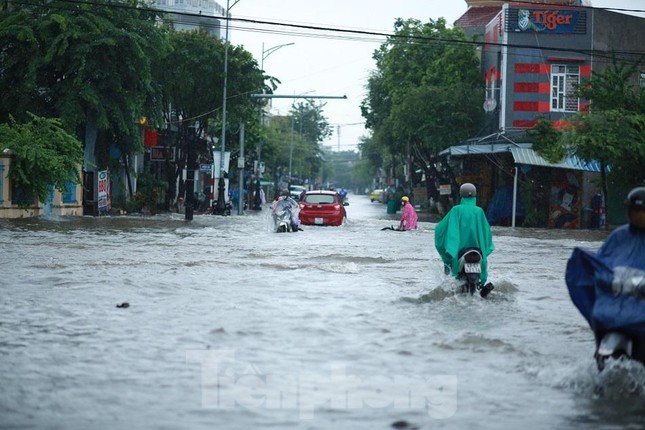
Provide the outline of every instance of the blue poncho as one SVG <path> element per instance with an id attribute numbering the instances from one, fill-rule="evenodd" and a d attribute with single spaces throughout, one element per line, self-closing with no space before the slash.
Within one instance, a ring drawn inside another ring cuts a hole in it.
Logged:
<path id="1" fill-rule="evenodd" d="M 645 232 L 626 225 L 615 230 L 607 239 L 597 253 L 579 248 L 575 248 L 567 264 L 565 279 L 572 301 L 587 320 L 594 331 L 619 330 L 633 336 L 645 336 L 645 300 L 637 294 L 619 294 L 616 290 L 616 286 L 612 286 L 615 274 L 628 268 L 645 271 Z"/>
<path id="2" fill-rule="evenodd" d="M 487 256 L 491 254 L 494 248 L 490 226 L 482 209 L 476 205 L 476 197 L 463 197 L 459 205 L 453 207 L 437 225 L 435 229 L 435 246 L 443 261 L 446 265 L 450 266 L 453 276 L 457 277 L 459 270 L 458 254 L 461 249 L 469 247 L 476 247 L 481 250 L 483 256 L 480 277 L 480 282 L 485 283 L 487 279 Z"/>

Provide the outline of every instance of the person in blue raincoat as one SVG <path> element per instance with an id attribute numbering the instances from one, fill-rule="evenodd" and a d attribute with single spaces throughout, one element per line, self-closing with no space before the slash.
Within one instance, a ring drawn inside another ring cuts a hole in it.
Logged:
<path id="1" fill-rule="evenodd" d="M 645 208 L 645 187 L 637 187 L 630 191 L 625 202 L 625 209 L 629 220 L 628 224 L 619 227 L 611 233 L 597 252 L 575 247 L 566 267 L 565 279 L 572 301 L 588 322 L 597 339 L 605 332 L 616 330 L 627 334 L 639 340 L 634 345 L 633 357 L 645 364 Z M 627 278 L 631 284 L 629 292 L 622 283 L 616 281 L 621 278 Z"/>
<path id="2" fill-rule="evenodd" d="M 464 183 L 460 188 L 461 203 L 453 207 L 437 225 L 435 229 L 435 246 L 443 261 L 446 268 L 446 273 L 451 272 L 456 278 L 459 273 L 459 251 L 465 248 L 475 247 L 481 249 L 482 257 L 480 280 L 483 286 L 486 282 L 488 274 L 487 258 L 494 249 L 491 229 L 483 209 L 476 205 L 476 187 L 470 183 Z"/>

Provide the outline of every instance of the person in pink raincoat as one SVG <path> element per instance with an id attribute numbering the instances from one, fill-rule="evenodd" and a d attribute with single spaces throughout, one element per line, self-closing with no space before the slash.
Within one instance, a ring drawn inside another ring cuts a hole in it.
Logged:
<path id="1" fill-rule="evenodd" d="M 402 213 L 399 228 L 399 230 L 405 231 L 406 230 L 417 230 L 418 217 L 415 209 L 411 203 L 409 197 L 403 196 L 401 199 L 402 209 Z"/>

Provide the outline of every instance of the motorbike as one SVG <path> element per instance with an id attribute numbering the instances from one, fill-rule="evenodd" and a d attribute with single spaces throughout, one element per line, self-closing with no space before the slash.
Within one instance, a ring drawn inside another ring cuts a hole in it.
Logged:
<path id="1" fill-rule="evenodd" d="M 566 281 L 572 301 L 587 320 L 594 334 L 596 346 L 594 356 L 598 370 L 602 372 L 610 358 L 620 360 L 625 359 L 639 361 L 645 365 L 645 271 L 637 268 L 621 266 L 610 268 L 593 253 L 576 247 L 567 265 Z"/>
<path id="2" fill-rule="evenodd" d="M 298 207 L 287 201 L 282 200 L 277 202 L 275 207 L 273 210 L 273 215 L 275 232 L 279 233 L 292 232 L 296 232 L 299 230 L 298 226 L 294 220 L 294 210 L 296 212 Z"/>
<path id="3" fill-rule="evenodd" d="M 278 210 L 274 215 L 275 231 L 278 233 L 293 232 L 294 230 L 292 225 L 291 212 L 287 209 Z"/>
<path id="4" fill-rule="evenodd" d="M 480 280 L 481 266 L 483 257 L 480 248 L 463 248 L 458 254 L 459 268 L 457 279 L 465 282 L 461 287 L 461 292 L 474 295 L 475 291 L 479 291 L 480 296 L 484 298 L 495 288 L 491 282 L 483 286 Z"/>
<path id="5" fill-rule="evenodd" d="M 645 336 L 638 336 L 632 333 L 618 329 L 604 332 L 600 331 L 595 332 L 597 348 L 595 354 L 596 363 L 600 372 L 604 369 L 609 358 L 619 359 L 623 358 L 630 359 L 636 359 L 645 365 Z M 623 267 L 618 267 L 614 269 L 614 276 L 612 280 L 612 291 L 615 296 L 631 297 L 641 301 L 645 299 L 645 271 L 633 268 Z"/>

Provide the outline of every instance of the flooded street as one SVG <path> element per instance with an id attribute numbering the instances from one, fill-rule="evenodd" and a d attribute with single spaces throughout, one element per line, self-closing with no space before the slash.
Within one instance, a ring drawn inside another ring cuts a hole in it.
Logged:
<path id="1" fill-rule="evenodd" d="M 599 376 L 593 359 L 594 345 L 591 329 L 570 300 L 564 281 L 565 264 L 574 246 L 598 248 L 605 232 L 493 228 L 494 252 L 489 258 L 489 279 L 497 286 L 488 299 L 454 293 L 457 284 L 443 273 L 441 261 L 434 248 L 434 222 L 420 222 L 419 232 L 380 231 L 384 227 L 398 224 L 382 204 L 370 203 L 366 196 L 349 196 L 348 223 L 341 227 L 304 226 L 302 233 L 272 234 L 267 210 L 242 216 L 221 217 L 198 215 L 189 223 L 179 214 L 150 217 L 0 220 L 0 406 L 0 428 L 97 429 L 247 429 L 274 428 L 339 429 L 436 428 L 465 429 L 644 429 L 645 421 L 645 367 L 623 362 Z"/>

